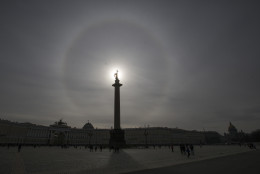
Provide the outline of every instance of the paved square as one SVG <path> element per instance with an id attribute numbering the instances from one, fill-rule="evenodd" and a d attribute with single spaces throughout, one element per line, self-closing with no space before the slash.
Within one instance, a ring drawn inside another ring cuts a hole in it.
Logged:
<path id="1" fill-rule="evenodd" d="M 251 150 L 247 147 L 243 146 L 203 146 L 201 149 L 199 146 L 195 146 L 195 155 L 188 158 L 184 155 L 181 155 L 179 146 L 175 146 L 173 153 L 169 147 L 142 149 L 123 149 L 118 153 L 110 152 L 109 149 L 97 150 L 97 152 L 91 152 L 83 147 L 63 149 L 59 147 L 22 147 L 21 152 L 18 153 L 17 147 L 0 147 L 1 160 L 0 167 L 0 171 L 5 174 L 27 173 L 47 174 L 48 173 L 91 173 L 95 174 L 108 173 L 106 174 L 128 172 L 139 170 L 162 167 L 166 166 L 211 158 L 244 152 Z"/>

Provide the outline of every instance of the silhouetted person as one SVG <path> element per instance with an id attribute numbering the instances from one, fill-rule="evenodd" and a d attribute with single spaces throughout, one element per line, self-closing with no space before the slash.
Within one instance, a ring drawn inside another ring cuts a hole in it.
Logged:
<path id="1" fill-rule="evenodd" d="M 188 146 L 186 146 L 187 157 L 189 158 L 190 156 L 190 150 Z"/>
<path id="2" fill-rule="evenodd" d="M 190 146 L 191 154 L 194 155 L 194 147 L 191 143 Z"/>
<path id="3" fill-rule="evenodd" d="M 19 144 L 18 147 L 18 152 L 20 152 L 21 148 L 21 144 Z"/>
<path id="4" fill-rule="evenodd" d="M 115 153 L 117 151 L 117 147 L 116 146 L 112 146 L 114 147 L 112 148 Z"/>
<path id="5" fill-rule="evenodd" d="M 95 146 L 95 153 L 97 150 L 97 146 Z"/>
<path id="6" fill-rule="evenodd" d="M 172 144 L 171 147 L 172 152 L 174 152 L 174 148 Z"/>
<path id="7" fill-rule="evenodd" d="M 110 146 L 109 148 L 109 152 L 111 152 L 113 150 L 113 146 Z"/>
<path id="8" fill-rule="evenodd" d="M 91 145 L 89 146 L 90 152 L 93 152 L 93 146 Z"/>
<path id="9" fill-rule="evenodd" d="M 183 144 L 180 145 L 180 150 L 182 155 L 185 155 L 186 153 L 185 145 Z"/>

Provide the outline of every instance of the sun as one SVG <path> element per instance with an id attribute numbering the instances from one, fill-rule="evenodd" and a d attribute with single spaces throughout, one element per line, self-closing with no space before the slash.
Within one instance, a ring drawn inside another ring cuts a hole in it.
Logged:
<path id="1" fill-rule="evenodd" d="M 111 80 L 115 80 L 115 73 L 118 72 L 118 78 L 120 81 L 123 77 L 123 73 L 122 69 L 118 68 L 111 68 L 109 72 L 109 77 Z"/>

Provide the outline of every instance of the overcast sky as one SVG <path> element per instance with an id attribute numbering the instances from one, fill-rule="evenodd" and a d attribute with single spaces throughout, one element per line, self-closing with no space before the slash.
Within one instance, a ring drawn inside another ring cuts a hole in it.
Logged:
<path id="1" fill-rule="evenodd" d="M 175 127 L 191 130 L 215 130 L 222 134 L 226 132 L 230 120 L 240 130 L 247 132 L 260 128 L 260 3 L 256 1 L 193 1 L 165 1 L 161 0 L 153 1 L 96 1 L 68 1 L 62 0 L 52 1 L 1 1 L 0 6 L 0 118 L 21 122 L 29 122 L 45 125 L 49 125 L 61 118 L 71 126 L 81 128 L 88 120 L 97 128 L 110 128 L 113 124 L 114 81 L 113 72 L 118 69 L 121 84 L 121 128 L 147 126 Z"/>

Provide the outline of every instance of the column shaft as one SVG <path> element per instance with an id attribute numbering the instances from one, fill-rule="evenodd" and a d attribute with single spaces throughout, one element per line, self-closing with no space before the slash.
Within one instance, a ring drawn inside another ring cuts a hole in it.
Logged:
<path id="1" fill-rule="evenodd" d="M 116 85 L 115 88 L 115 92 L 114 107 L 114 129 L 120 129 L 120 90 L 119 85 Z"/>

